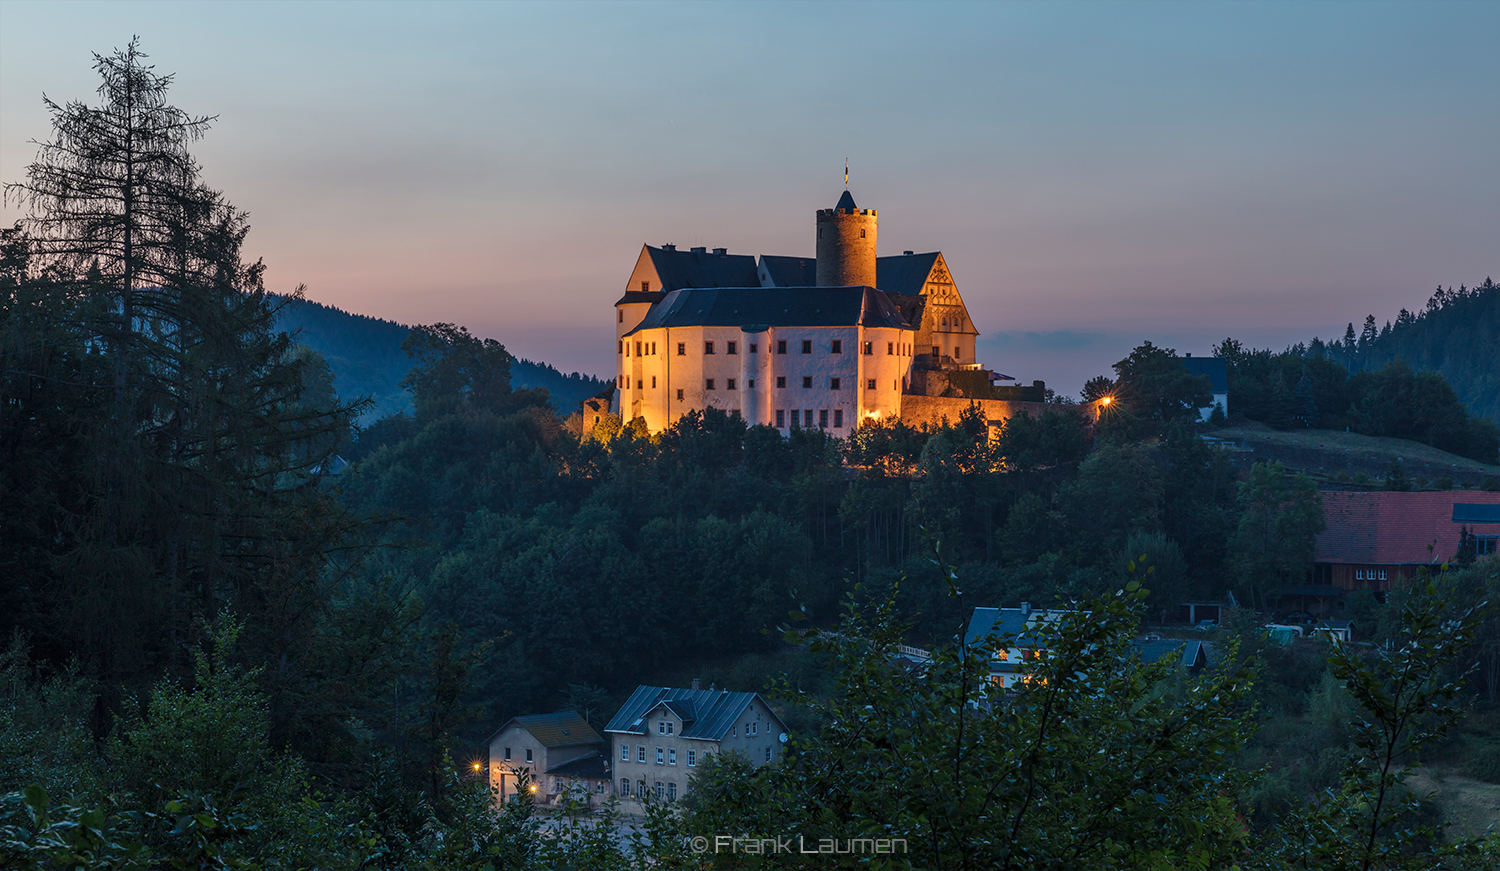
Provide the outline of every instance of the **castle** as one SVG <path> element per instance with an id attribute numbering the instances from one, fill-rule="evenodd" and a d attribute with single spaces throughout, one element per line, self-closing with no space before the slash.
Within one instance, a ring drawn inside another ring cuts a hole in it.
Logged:
<path id="1" fill-rule="evenodd" d="M 751 425 L 769 425 L 781 430 L 818 427 L 844 437 L 862 420 L 902 417 L 911 420 L 953 419 L 973 401 L 980 400 L 988 418 L 1008 416 L 1016 402 L 994 403 L 1001 390 L 1018 391 L 1007 398 L 1041 401 L 1044 388 L 992 388 L 993 375 L 975 362 L 977 333 L 941 252 L 877 257 L 878 211 L 858 208 L 846 189 L 834 208 L 816 211 L 816 258 L 732 255 L 723 248 L 678 251 L 674 245 L 644 245 L 616 310 L 617 376 L 611 411 L 627 421 L 641 418 L 651 432 L 663 430 L 688 411 L 712 408 L 738 413 Z"/>

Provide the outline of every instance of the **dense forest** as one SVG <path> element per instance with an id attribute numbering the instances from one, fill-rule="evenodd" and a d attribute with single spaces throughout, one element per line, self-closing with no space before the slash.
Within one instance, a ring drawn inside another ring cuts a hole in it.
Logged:
<path id="1" fill-rule="evenodd" d="M 700 854 L 695 839 L 724 833 L 905 840 L 887 868 L 1492 868 L 1500 844 L 1444 822 L 1404 776 L 1410 766 L 1500 784 L 1500 611 L 1500 561 L 1442 554 L 1423 584 L 1350 603 L 1363 643 L 1274 645 L 1260 627 L 1283 589 L 1305 582 L 1323 517 L 1314 482 L 1277 464 L 1238 465 L 1197 435 L 1207 389 L 1169 350 L 1144 343 L 1089 387 L 1119 398 L 1104 411 L 1064 402 L 991 428 L 974 409 L 944 426 L 863 425 L 845 441 L 811 429 L 782 434 L 718 412 L 690 413 L 662 434 L 612 417 L 580 435 L 565 427 L 546 389 L 522 386 L 504 345 L 448 323 L 416 326 L 401 339 L 410 409 L 359 422 L 369 403 L 344 400 L 326 358 L 282 331 L 293 299 L 270 295 L 244 252 L 248 222 L 205 182 L 187 147 L 209 124 L 168 104 L 168 86 L 135 45 L 97 59 L 102 105 L 50 104 L 55 129 L 24 179 L 6 188 L 31 214 L 0 243 L 0 578 L 0 866 L 28 868 L 669 868 L 798 867 L 798 855 Z M 634 836 L 618 836 L 619 806 L 600 816 L 491 803 L 485 784 L 465 778 L 481 739 L 511 715 L 575 707 L 599 720 L 640 683 L 684 683 L 692 677 L 769 695 L 795 733 L 784 763 L 757 769 L 733 753 L 713 757 L 682 802 L 646 802 Z M 1000 692 L 986 678 L 991 651 L 954 642 L 971 608 L 1024 602 L 1070 607 L 1020 690 Z M 1216 658 L 1201 674 L 1137 658 L 1131 642 L 1185 599 L 1220 599 L 1231 589 L 1245 606 L 1210 635 Z M 1438 377 L 1403 392 L 1342 394 L 1377 421 L 1450 388 Z M 891 656 L 898 643 L 930 647 L 932 661 L 913 670 Z"/>
<path id="2" fill-rule="evenodd" d="M 368 398 L 372 402 L 362 409 L 360 420 L 368 422 L 387 415 L 411 411 L 411 396 L 401 385 L 411 363 L 401 346 L 411 329 L 406 325 L 353 313 L 302 298 L 288 299 L 288 305 L 280 307 L 276 327 L 292 335 L 295 342 L 319 353 L 333 372 L 334 386 L 340 396 L 350 399 Z M 518 388 L 546 388 L 553 410 L 565 416 L 577 410 L 579 403 L 609 387 L 607 381 L 575 372 L 565 375 L 547 363 L 516 359 L 512 366 L 512 378 Z"/>

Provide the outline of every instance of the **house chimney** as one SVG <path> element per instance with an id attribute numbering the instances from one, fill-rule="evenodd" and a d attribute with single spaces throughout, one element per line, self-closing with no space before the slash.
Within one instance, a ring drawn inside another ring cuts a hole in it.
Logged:
<path id="1" fill-rule="evenodd" d="M 677 246 L 673 243 L 663 243 L 662 250 L 675 251 Z"/>
<path id="2" fill-rule="evenodd" d="M 727 248 L 722 247 L 712 248 L 712 253 L 719 256 L 725 256 L 727 253 Z"/>
<path id="3" fill-rule="evenodd" d="M 914 255 L 914 251 L 910 250 L 904 250 L 902 255 Z"/>
<path id="4" fill-rule="evenodd" d="M 691 253 L 695 253 L 699 254 L 706 253 L 706 246 L 695 246 L 690 249 Z"/>
<path id="5" fill-rule="evenodd" d="M 701 679 L 697 678 L 693 678 L 691 682 L 691 689 L 695 691 L 701 690 Z"/>
<path id="6" fill-rule="evenodd" d="M 1020 609 L 1023 616 L 1029 615 L 1031 608 L 1031 604 L 1028 602 L 1022 602 Z"/>

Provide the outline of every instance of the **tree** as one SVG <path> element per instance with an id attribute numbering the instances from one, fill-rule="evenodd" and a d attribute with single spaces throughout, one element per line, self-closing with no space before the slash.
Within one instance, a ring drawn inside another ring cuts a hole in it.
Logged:
<path id="1" fill-rule="evenodd" d="M 1211 384 L 1206 376 L 1196 375 L 1187 370 L 1174 350 L 1156 347 L 1149 340 L 1131 351 L 1128 357 L 1113 365 L 1116 372 L 1116 395 L 1122 401 L 1135 407 L 1140 418 L 1150 421 L 1158 432 L 1173 420 L 1196 420 L 1200 409 L 1212 403 Z"/>
<path id="2" fill-rule="evenodd" d="M 443 323 L 413 327 L 401 347 L 413 360 L 413 367 L 401 384 L 412 392 L 418 420 L 429 420 L 458 411 L 504 413 L 528 404 L 547 404 L 546 390 L 512 391 L 510 369 L 514 359 L 498 341 L 471 336 L 465 327 Z"/>
<path id="3" fill-rule="evenodd" d="M 348 433 L 355 408 L 332 401 L 317 378 L 315 357 L 294 354 L 290 338 L 274 329 L 281 300 L 265 292 L 263 263 L 242 260 L 247 217 L 200 180 L 200 167 L 186 147 L 205 133 L 211 118 L 189 116 L 166 101 L 172 77 L 155 74 L 134 40 L 126 49 L 96 59 L 102 106 L 46 101 L 55 129 L 20 183 L 6 185 L 6 194 L 27 208 L 27 218 L 6 238 L 1 327 L 9 368 L 22 374 L 0 381 L 3 433 L 29 430 L 64 436 L 52 445 L 17 435 L 6 443 L 6 463 L 41 471 L 20 487 L 32 516 L 0 523 L 0 553 L 19 554 L 12 580 L 28 591 L 38 646 L 49 658 L 75 652 L 105 682 L 109 704 L 121 682 L 142 682 L 162 664 L 186 674 L 185 652 L 205 621 L 229 601 L 252 622 L 244 644 L 262 654 L 291 655 L 327 602 L 324 573 L 357 523 L 334 506 L 318 472 Z"/>
<path id="4" fill-rule="evenodd" d="M 1239 500 L 1243 511 L 1233 545 L 1241 579 L 1251 592 L 1253 602 L 1258 591 L 1260 602 L 1269 594 L 1306 575 L 1313 562 L 1315 537 L 1327 527 L 1315 482 L 1304 474 L 1291 475 L 1281 462 L 1253 464 L 1247 480 L 1240 485 Z"/>

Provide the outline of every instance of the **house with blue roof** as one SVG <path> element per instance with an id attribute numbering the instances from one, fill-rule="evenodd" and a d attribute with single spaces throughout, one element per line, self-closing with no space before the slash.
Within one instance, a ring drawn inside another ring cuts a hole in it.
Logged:
<path id="1" fill-rule="evenodd" d="M 615 794 L 621 798 L 673 800 L 688 793 L 695 770 L 712 754 L 725 751 L 741 751 L 756 767 L 780 760 L 787 737 L 787 726 L 759 693 L 699 688 L 696 680 L 690 689 L 640 685 L 604 728 L 611 745 L 610 758 L 615 784 Z"/>
<path id="2" fill-rule="evenodd" d="M 1193 357 L 1189 352 L 1182 360 L 1183 365 L 1190 373 L 1207 378 L 1210 384 L 1210 391 L 1212 398 L 1210 404 L 1199 409 L 1200 419 L 1205 422 L 1209 420 L 1215 407 L 1219 408 L 1223 414 L 1227 415 L 1229 411 L 1229 391 L 1227 375 L 1227 360 L 1221 357 Z"/>

